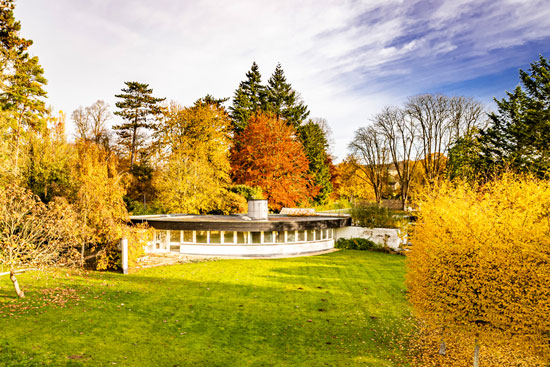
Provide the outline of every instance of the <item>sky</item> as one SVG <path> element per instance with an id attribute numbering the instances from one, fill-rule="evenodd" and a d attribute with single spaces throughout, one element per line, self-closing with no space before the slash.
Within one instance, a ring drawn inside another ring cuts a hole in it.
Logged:
<path id="1" fill-rule="evenodd" d="M 325 118 L 332 131 L 332 153 L 338 163 L 348 154 L 348 145 L 357 129 L 370 124 L 371 119 L 386 106 L 403 104 L 409 96 L 427 93 L 439 93 L 472 97 L 486 104 L 488 110 L 495 110 L 494 97 L 501 98 L 518 84 L 518 70 L 528 68 L 540 55 L 550 58 L 550 1 L 486 0 L 417 1 L 371 0 L 365 1 L 327 0 L 196 0 L 177 1 L 173 0 L 17 0 L 15 15 L 21 22 L 23 36 L 34 41 L 31 53 L 39 57 L 47 79 L 48 103 L 54 111 L 63 110 L 68 116 L 79 106 L 88 106 L 101 99 L 109 103 L 114 111 L 117 94 L 128 80 L 148 83 L 156 95 L 188 106 L 208 93 L 218 97 L 231 97 L 254 61 L 258 64 L 265 83 L 280 61 L 287 79 L 309 107 L 311 118 Z M 119 123 L 119 117 L 113 117 L 111 124 Z M 74 131 L 69 121 L 68 132 Z"/>

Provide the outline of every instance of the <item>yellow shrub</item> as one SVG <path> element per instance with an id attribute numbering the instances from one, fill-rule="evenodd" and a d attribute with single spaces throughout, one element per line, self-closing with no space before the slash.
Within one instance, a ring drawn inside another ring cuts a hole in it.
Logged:
<path id="1" fill-rule="evenodd" d="M 471 188 L 466 185 L 445 183 L 436 190 L 424 194 L 421 200 L 418 220 L 410 236 L 412 248 L 408 258 L 408 270 L 407 281 L 410 292 L 410 299 L 417 315 L 433 326 L 451 328 L 473 336 L 486 343 L 502 338 L 522 340 L 522 348 L 541 355 L 550 354 L 550 183 L 529 177 L 519 177 L 510 175 L 482 187 Z"/>

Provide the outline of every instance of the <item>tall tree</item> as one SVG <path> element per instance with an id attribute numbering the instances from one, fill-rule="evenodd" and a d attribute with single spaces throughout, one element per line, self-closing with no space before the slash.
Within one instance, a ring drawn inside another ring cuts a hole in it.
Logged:
<path id="1" fill-rule="evenodd" d="M 222 198 L 228 195 L 227 189 L 230 183 L 229 172 L 230 168 L 228 150 L 230 143 L 229 133 L 231 122 L 225 110 L 217 100 L 209 97 L 198 100 L 192 107 L 183 108 L 173 103 L 166 113 L 166 117 L 160 125 L 158 131 L 158 143 L 162 148 L 162 165 L 153 181 L 158 193 L 158 200 L 162 209 L 168 212 L 201 213 L 206 213 L 214 211 L 225 211 L 224 204 Z"/>
<path id="2" fill-rule="evenodd" d="M 306 124 L 299 126 L 297 132 L 309 162 L 309 173 L 313 178 L 314 183 L 319 189 L 319 193 L 314 197 L 314 201 L 319 204 L 325 204 L 329 196 L 333 190 L 331 170 L 331 160 L 328 152 L 329 146 L 327 136 L 328 132 L 325 120 L 317 121 L 309 120 Z"/>
<path id="3" fill-rule="evenodd" d="M 124 146 L 129 154 L 129 159 L 130 169 L 134 164 L 138 151 L 144 146 L 146 137 L 144 129 L 154 129 L 154 123 L 152 119 L 160 114 L 162 110 L 158 104 L 166 99 L 164 98 L 157 98 L 152 96 L 153 90 L 147 84 L 136 82 L 125 82 L 126 88 L 121 89 L 123 93 L 114 96 L 123 100 L 115 103 L 116 107 L 120 109 L 120 111 L 113 112 L 128 122 L 113 126 L 113 128 L 119 136 L 119 143 Z"/>
<path id="4" fill-rule="evenodd" d="M 110 146 L 110 134 L 106 123 L 111 119 L 112 115 L 109 109 L 109 105 L 102 100 L 99 100 L 90 106 L 84 108 L 81 106 L 72 113 L 72 119 L 76 126 L 77 137 L 84 140 L 92 141 L 107 148 Z"/>
<path id="5" fill-rule="evenodd" d="M 301 143 L 295 136 L 296 132 L 292 126 L 287 125 L 284 121 L 268 115 L 259 114 L 251 118 L 246 128 L 237 137 L 231 151 L 231 163 L 232 175 L 235 183 L 260 187 L 266 195 L 272 210 L 279 210 L 283 207 L 292 207 L 299 203 L 306 203 L 316 196 L 318 188 L 311 183 L 311 178 L 308 174 L 308 161 Z"/>
<path id="6" fill-rule="evenodd" d="M 27 49 L 32 45 L 32 41 L 20 37 L 21 24 L 15 20 L 13 12 L 15 6 L 13 0 L 1 0 L 0 5 L 0 38 L 1 42 L 0 61 L 1 74 L 0 79 L 0 105 L 3 111 L 7 111 L 7 118 L 13 142 L 13 168 L 16 175 L 19 170 L 19 160 L 23 136 L 28 129 L 35 130 L 43 126 L 45 120 L 43 118 L 47 111 L 44 100 L 46 93 L 43 87 L 47 82 L 43 75 L 44 71 L 39 63 L 38 56 L 30 57 Z"/>
<path id="7" fill-rule="evenodd" d="M 482 127 L 484 113 L 482 104 L 474 100 L 462 97 L 449 97 L 442 95 L 425 94 L 409 98 L 405 106 L 406 113 L 417 124 L 419 133 L 418 148 L 424 157 L 421 163 L 424 170 L 425 178 L 429 185 L 438 181 L 444 173 L 449 149 L 456 140 L 468 134 L 474 128 Z"/>
<path id="8" fill-rule="evenodd" d="M 237 133 L 242 132 L 246 126 L 251 116 L 260 111 L 265 111 L 267 104 L 266 88 L 261 83 L 261 75 L 257 64 L 254 61 L 251 68 L 246 74 L 246 80 L 241 82 L 234 94 L 232 106 L 230 108 L 230 114 L 233 121 L 233 130 Z"/>
<path id="9" fill-rule="evenodd" d="M 361 128 L 356 131 L 354 139 L 350 144 L 350 148 L 356 158 L 357 168 L 364 172 L 364 176 L 357 176 L 362 178 L 366 177 L 367 182 L 371 185 L 374 191 L 376 201 L 379 205 L 381 201 L 384 188 L 387 182 L 388 170 L 388 166 L 390 155 L 388 147 L 388 142 L 386 136 L 372 126 L 365 128 Z"/>
<path id="10" fill-rule="evenodd" d="M 374 121 L 376 128 L 384 135 L 393 165 L 396 170 L 403 210 L 405 209 L 408 200 L 411 183 L 417 162 L 419 158 L 419 150 L 415 149 L 415 143 L 418 138 L 418 127 L 410 117 L 402 109 L 398 108 L 386 107 L 382 112 L 375 116 Z"/>
<path id="11" fill-rule="evenodd" d="M 520 172 L 530 171 L 541 177 L 550 174 L 550 61 L 540 55 L 539 60 L 531 63 L 529 71 L 520 70 L 520 85 L 512 92 L 507 92 L 507 96 L 500 101 L 495 99 L 499 112 L 489 114 L 491 126 L 481 132 L 482 153 L 481 155 L 487 166 L 500 170 L 507 167 Z"/>
<path id="12" fill-rule="evenodd" d="M 284 72 L 280 63 L 278 63 L 274 72 L 268 81 L 267 90 L 267 95 L 268 111 L 274 113 L 276 117 L 284 120 L 290 125 L 296 128 L 302 124 L 309 115 L 308 107 L 300 101 L 299 97 L 296 92 L 292 88 L 291 84 L 287 82 Z"/>

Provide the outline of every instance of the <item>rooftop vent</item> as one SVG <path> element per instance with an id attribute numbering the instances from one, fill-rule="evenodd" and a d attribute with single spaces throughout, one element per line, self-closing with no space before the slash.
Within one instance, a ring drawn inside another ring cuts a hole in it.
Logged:
<path id="1" fill-rule="evenodd" d="M 254 220 L 268 220 L 268 200 L 263 200 L 255 199 L 248 201 L 248 217 Z"/>

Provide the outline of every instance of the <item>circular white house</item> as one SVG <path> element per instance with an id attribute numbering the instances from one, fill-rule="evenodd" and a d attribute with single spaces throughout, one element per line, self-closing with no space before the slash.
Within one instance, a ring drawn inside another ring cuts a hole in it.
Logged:
<path id="1" fill-rule="evenodd" d="M 146 252 L 177 252 L 182 254 L 232 257 L 262 257 L 296 255 L 327 250 L 334 247 L 335 230 L 350 225 L 351 217 L 322 215 L 304 215 L 303 211 L 297 210 L 283 211 L 279 214 L 267 214 L 267 201 L 263 200 L 249 201 L 249 213 L 245 215 L 193 215 L 179 214 L 132 216 L 131 220 L 133 224 L 146 223 L 155 230 L 154 239 L 147 245 Z"/>

